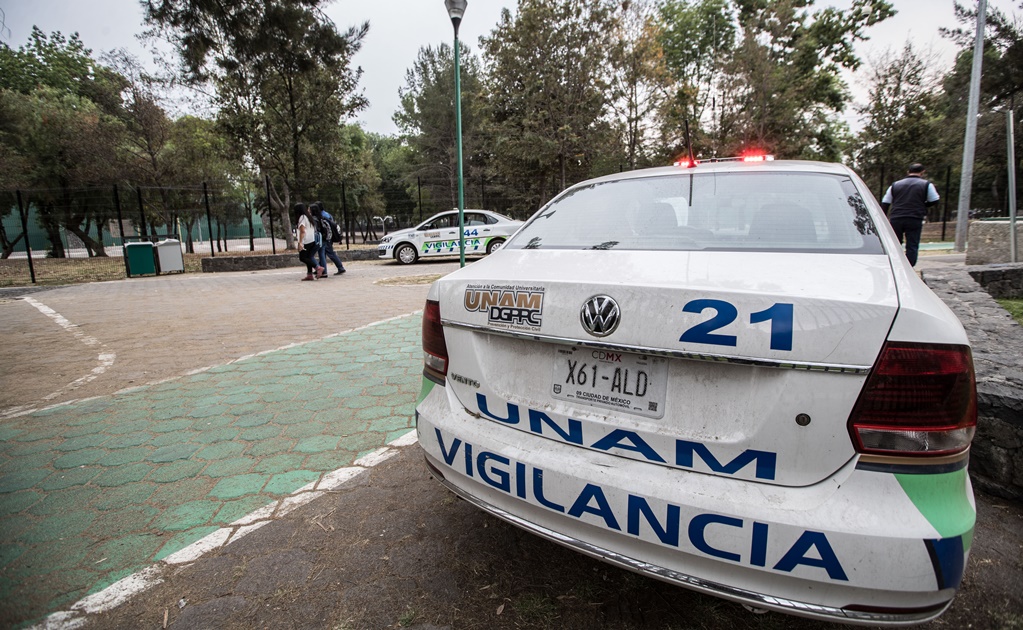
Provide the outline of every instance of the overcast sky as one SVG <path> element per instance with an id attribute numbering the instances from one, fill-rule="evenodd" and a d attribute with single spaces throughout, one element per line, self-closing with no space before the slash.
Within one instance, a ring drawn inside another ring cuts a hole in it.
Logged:
<path id="1" fill-rule="evenodd" d="M 397 133 L 392 117 L 399 105 L 398 89 L 405 85 L 405 72 L 413 64 L 420 47 L 452 42 L 452 29 L 442 0 L 373 0 L 369 1 L 337 0 L 328 6 L 327 13 L 341 31 L 367 20 L 371 28 L 354 62 L 365 70 L 361 85 L 371 105 L 356 118 L 368 131 L 386 134 Z M 36 25 L 46 32 L 79 33 L 83 42 L 96 56 L 105 51 L 124 47 L 146 61 L 150 56 L 135 37 L 142 29 L 142 12 L 138 0 L 0 0 L 5 26 L 0 27 L 0 40 L 15 49 L 27 42 L 32 26 Z M 938 27 L 954 27 L 953 0 L 892 0 L 898 15 L 868 30 L 871 40 L 861 44 L 857 51 L 865 60 L 887 48 L 900 49 L 909 38 L 919 48 L 933 47 L 944 69 L 949 66 L 954 56 L 954 47 L 938 35 Z M 478 53 L 478 37 L 489 33 L 498 23 L 502 8 L 514 9 L 518 0 L 470 0 L 460 31 L 461 39 Z M 988 6 L 1022 17 L 1019 0 L 988 0 Z M 818 6 L 850 7 L 852 0 L 818 0 Z M 863 99 L 864 91 L 854 77 L 851 82 L 855 95 Z"/>

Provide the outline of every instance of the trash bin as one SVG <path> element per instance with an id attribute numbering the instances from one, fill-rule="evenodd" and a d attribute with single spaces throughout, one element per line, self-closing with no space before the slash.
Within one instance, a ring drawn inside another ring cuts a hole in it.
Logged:
<path id="1" fill-rule="evenodd" d="M 149 242 L 127 243 L 126 247 L 128 266 L 128 275 L 132 277 L 150 274 L 155 275 L 156 271 L 153 244 Z"/>
<path id="2" fill-rule="evenodd" d="M 159 269 L 159 273 L 180 272 L 184 271 L 182 251 L 181 250 L 180 241 L 175 239 L 166 239 L 154 244 Z"/>

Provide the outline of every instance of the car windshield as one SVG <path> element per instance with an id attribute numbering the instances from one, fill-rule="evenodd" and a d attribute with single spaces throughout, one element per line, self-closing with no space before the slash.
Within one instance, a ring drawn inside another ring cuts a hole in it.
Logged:
<path id="1" fill-rule="evenodd" d="M 571 190 L 538 212 L 504 248 L 511 249 L 736 250 L 881 254 L 883 250 L 874 225 L 850 177 L 817 173 L 760 172 L 756 173 L 691 173 L 598 183 Z"/>

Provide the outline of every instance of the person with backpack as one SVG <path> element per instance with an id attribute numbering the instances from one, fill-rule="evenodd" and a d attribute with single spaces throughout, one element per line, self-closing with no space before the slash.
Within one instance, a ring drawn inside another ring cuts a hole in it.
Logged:
<path id="1" fill-rule="evenodd" d="M 897 181 L 888 188 L 881 201 L 882 207 L 887 214 L 890 223 L 901 245 L 905 239 L 905 253 L 912 266 L 916 265 L 923 224 L 926 217 L 928 208 L 938 203 L 940 198 L 933 184 L 925 178 L 926 172 L 923 164 L 915 163 L 910 166 L 906 177 Z"/>
<path id="2" fill-rule="evenodd" d="M 329 278 L 325 270 L 327 257 L 338 267 L 334 275 L 340 275 L 346 272 L 341 260 L 333 247 L 333 243 L 340 243 L 342 239 L 340 230 L 334 219 L 325 209 L 322 202 L 318 201 L 313 204 L 313 215 L 319 219 L 319 227 L 322 238 L 322 244 L 319 255 L 319 266 L 324 269 L 320 273 L 319 278 Z"/>
<path id="3" fill-rule="evenodd" d="M 325 271 L 323 267 L 317 265 L 317 257 L 320 249 L 319 242 L 319 235 L 314 225 L 314 216 L 304 203 L 296 203 L 294 209 L 294 213 L 299 244 L 301 248 L 299 258 L 307 266 L 307 275 L 301 280 L 306 281 L 312 280 Z"/>

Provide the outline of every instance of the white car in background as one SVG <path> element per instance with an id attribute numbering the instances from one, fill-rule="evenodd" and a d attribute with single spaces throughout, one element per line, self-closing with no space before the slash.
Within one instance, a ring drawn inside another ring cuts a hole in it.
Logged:
<path id="1" fill-rule="evenodd" d="M 976 422 L 976 390 L 970 346 L 960 322 L 915 274 L 867 186 L 843 165 L 808 162 L 721 162 L 621 173 L 573 185 L 534 215 L 498 253 L 438 280 L 429 291 L 423 320 L 424 389 L 416 411 L 418 437 L 430 469 L 445 486 L 478 507 L 529 531 L 613 564 L 753 607 L 832 621 L 877 625 L 904 625 L 934 619 L 949 606 L 963 576 L 974 528 L 975 505 L 966 465 Z"/>
<path id="2" fill-rule="evenodd" d="M 384 259 L 392 258 L 403 264 L 412 264 L 422 257 L 460 256 L 458 210 L 438 213 L 415 227 L 397 231 L 383 237 L 378 247 L 379 258 Z M 523 223 L 500 214 L 486 210 L 464 209 L 463 216 L 465 254 L 475 256 L 489 254 L 498 249 Z"/>

